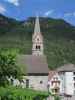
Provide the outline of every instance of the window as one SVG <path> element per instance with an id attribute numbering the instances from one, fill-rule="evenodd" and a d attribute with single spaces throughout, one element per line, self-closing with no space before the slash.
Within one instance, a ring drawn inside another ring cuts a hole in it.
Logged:
<path id="1" fill-rule="evenodd" d="M 40 46 L 37 46 L 36 44 L 36 49 L 40 50 Z"/>
<path id="2" fill-rule="evenodd" d="M 52 80 L 51 84 L 53 87 L 54 82 Z"/>
<path id="3" fill-rule="evenodd" d="M 39 41 L 39 38 L 37 38 L 37 41 Z"/>
<path id="4" fill-rule="evenodd" d="M 75 72 L 72 73 L 75 75 Z"/>
<path id="5" fill-rule="evenodd" d="M 59 93 L 59 89 L 55 89 L 55 93 Z"/>
<path id="6" fill-rule="evenodd" d="M 57 80 L 58 80 L 58 77 L 55 77 L 52 79 Z"/>
<path id="7" fill-rule="evenodd" d="M 75 82 L 75 78 L 74 76 L 74 80 Z"/>
<path id="8" fill-rule="evenodd" d="M 29 88 L 29 79 L 26 79 L 26 88 Z"/>
<path id="9" fill-rule="evenodd" d="M 75 82 L 74 84 L 74 89 L 75 87 Z"/>
<path id="10" fill-rule="evenodd" d="M 40 81 L 40 84 L 44 83 L 42 82 L 44 81 Z"/>
<path id="11" fill-rule="evenodd" d="M 56 80 L 58 80 L 58 77 L 56 77 Z"/>
<path id="12" fill-rule="evenodd" d="M 75 95 L 75 91 L 74 89 L 74 93 Z"/>

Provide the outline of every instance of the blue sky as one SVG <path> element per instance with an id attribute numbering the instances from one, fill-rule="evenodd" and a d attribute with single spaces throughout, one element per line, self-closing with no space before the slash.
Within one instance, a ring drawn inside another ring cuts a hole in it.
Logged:
<path id="1" fill-rule="evenodd" d="M 45 17 L 60 18 L 61 18 L 74 25 L 75 25 L 75 0 L 0 0 L 0 13 L 4 14 L 5 15 L 10 17 L 15 18 L 18 20 L 23 20 L 31 16 L 37 16 L 35 15 L 39 14 L 39 16 Z"/>

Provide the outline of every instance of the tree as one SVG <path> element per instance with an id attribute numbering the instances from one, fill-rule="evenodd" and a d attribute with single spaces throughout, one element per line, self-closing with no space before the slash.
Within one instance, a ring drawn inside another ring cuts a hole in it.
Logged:
<path id="1" fill-rule="evenodd" d="M 0 87 L 1 85 L 4 86 L 7 84 L 8 84 L 8 79 L 6 79 L 12 76 L 14 78 L 18 78 L 19 79 L 22 74 L 22 72 L 19 66 L 17 65 L 16 60 L 16 54 L 13 50 L 12 52 L 8 50 L 6 51 L 2 51 L 1 49 L 0 54 Z"/>

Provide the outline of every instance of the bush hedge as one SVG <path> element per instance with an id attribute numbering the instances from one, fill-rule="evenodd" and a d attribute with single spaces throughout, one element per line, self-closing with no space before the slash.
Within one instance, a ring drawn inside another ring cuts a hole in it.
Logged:
<path id="1" fill-rule="evenodd" d="M 43 100 L 48 97 L 48 93 L 46 92 L 37 91 L 29 89 L 24 88 L 24 89 L 17 87 L 9 87 L 3 88 L 5 87 L 0 87 L 0 100 Z"/>

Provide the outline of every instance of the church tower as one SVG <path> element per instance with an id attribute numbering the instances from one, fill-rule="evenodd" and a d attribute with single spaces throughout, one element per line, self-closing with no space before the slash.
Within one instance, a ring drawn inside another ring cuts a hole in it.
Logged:
<path id="1" fill-rule="evenodd" d="M 32 37 L 32 44 L 33 42 L 32 51 L 32 55 L 34 55 L 38 56 L 43 55 L 43 37 L 40 30 L 39 17 L 37 17 L 35 21 L 35 24 L 34 33 Z"/>

